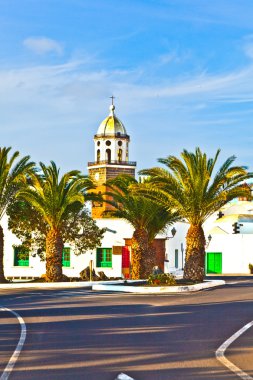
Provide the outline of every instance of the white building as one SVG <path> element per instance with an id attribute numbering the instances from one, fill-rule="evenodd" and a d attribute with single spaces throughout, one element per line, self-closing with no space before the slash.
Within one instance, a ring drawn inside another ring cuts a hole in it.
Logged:
<path id="1" fill-rule="evenodd" d="M 207 274 L 250 274 L 249 264 L 253 264 L 253 202 L 247 201 L 235 201 L 223 207 L 220 211 L 223 214 L 216 213 L 209 218 L 204 225 L 204 229 L 206 240 L 206 252 L 205 265 Z M 165 263 L 165 271 L 171 271 L 183 269 L 185 257 L 185 238 L 189 227 L 188 223 L 180 223 L 175 224 L 177 231 L 176 236 L 167 243 L 166 250 L 166 258 L 168 257 L 170 263 Z M 234 232 L 236 227 L 237 233 Z"/>
<path id="2" fill-rule="evenodd" d="M 207 243 L 206 254 L 206 272 L 209 273 L 237 274 L 244 273 L 249 273 L 249 263 L 253 264 L 253 203 L 248 201 L 239 201 L 234 203 L 226 205 L 221 211 L 223 215 L 214 215 L 206 222 L 205 227 L 207 242 L 209 237 L 209 242 Z"/>

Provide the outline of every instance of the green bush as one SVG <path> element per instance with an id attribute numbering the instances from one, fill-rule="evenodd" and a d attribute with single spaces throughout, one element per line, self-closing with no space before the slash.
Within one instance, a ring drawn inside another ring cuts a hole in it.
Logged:
<path id="1" fill-rule="evenodd" d="M 175 277 L 171 274 L 167 274 L 164 273 L 160 274 L 155 274 L 157 275 L 151 274 L 148 278 L 148 282 L 147 280 L 148 285 L 154 285 L 158 286 L 163 285 L 167 285 L 171 286 L 176 285 L 176 282 Z"/>
<path id="2" fill-rule="evenodd" d="M 250 273 L 253 274 L 253 264 L 250 263 L 248 267 L 249 267 Z"/>

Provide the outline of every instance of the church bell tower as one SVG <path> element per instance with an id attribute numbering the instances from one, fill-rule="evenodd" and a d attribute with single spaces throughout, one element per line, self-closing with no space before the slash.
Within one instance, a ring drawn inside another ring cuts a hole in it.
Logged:
<path id="1" fill-rule="evenodd" d="M 122 122 L 116 117 L 115 112 L 114 97 L 112 97 L 112 103 L 109 108 L 110 112 L 108 117 L 105 118 L 100 125 L 97 132 L 94 137 L 95 155 L 95 162 L 88 162 L 88 169 L 90 178 L 94 181 L 97 186 L 95 191 L 102 194 L 107 191 L 105 184 L 106 181 L 121 174 L 127 174 L 135 177 L 136 162 L 129 161 L 129 148 L 130 138 Z M 93 202 L 92 207 L 92 217 L 95 219 L 101 218 L 104 211 L 110 210 L 112 206 L 105 203 Z"/>

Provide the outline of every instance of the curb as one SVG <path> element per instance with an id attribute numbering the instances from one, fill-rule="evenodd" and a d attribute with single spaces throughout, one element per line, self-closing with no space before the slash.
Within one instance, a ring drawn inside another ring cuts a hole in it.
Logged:
<path id="1" fill-rule="evenodd" d="M 61 288 L 87 288 L 85 289 L 89 288 L 91 289 L 94 284 L 97 284 L 97 282 L 93 282 L 81 281 L 79 282 L 69 282 L 47 283 L 31 283 L 33 282 L 16 283 L 0 284 L 0 290 L 5 289 L 34 289 Z M 111 285 L 115 284 L 124 283 L 125 280 L 115 280 L 111 281 L 101 281 L 100 284 L 106 284 Z M 128 280 L 128 282 L 143 282 L 143 280 Z"/>
<path id="2" fill-rule="evenodd" d="M 95 284 L 92 286 L 92 290 L 104 290 L 118 292 L 124 292 L 138 294 L 150 294 L 173 293 L 183 293 L 194 292 L 214 287 L 220 286 L 225 284 L 225 280 L 207 280 L 206 282 L 199 284 L 183 286 L 151 287 L 147 287 L 137 286 L 139 287 L 131 286 L 125 286 L 106 284 Z"/>
<path id="3" fill-rule="evenodd" d="M 78 282 L 70 282 L 48 283 L 18 283 L 0 284 L 0 290 L 17 289 L 56 289 L 67 288 L 71 289 L 80 288 L 86 289 L 99 290 L 140 294 L 150 294 L 173 293 L 183 293 L 194 292 L 218 286 L 224 285 L 226 281 L 222 280 L 207 280 L 203 283 L 199 284 L 183 286 L 153 287 L 133 286 L 129 285 L 123 286 L 118 284 L 123 284 L 126 280 L 115 280 L 113 281 L 102 281 L 98 283 L 96 282 L 88 282 L 84 281 Z M 143 280 L 128 280 L 127 283 L 136 282 L 143 282 Z"/>

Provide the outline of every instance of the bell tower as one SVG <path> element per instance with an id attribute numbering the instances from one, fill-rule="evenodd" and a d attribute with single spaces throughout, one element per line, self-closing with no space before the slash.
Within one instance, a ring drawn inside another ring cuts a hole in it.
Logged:
<path id="1" fill-rule="evenodd" d="M 114 98 L 112 95 L 112 103 L 109 108 L 110 112 L 108 117 L 103 120 L 100 125 L 97 132 L 94 137 L 94 148 L 95 162 L 88 162 L 88 170 L 90 178 L 96 183 L 97 187 L 95 191 L 102 194 L 107 191 L 106 186 L 104 185 L 107 180 L 115 177 L 120 174 L 127 174 L 135 177 L 136 162 L 129 161 L 129 148 L 130 138 L 122 122 L 116 117 L 115 112 Z M 92 217 L 95 219 L 101 218 L 104 211 L 112 209 L 110 205 L 105 203 L 93 202 L 92 207 Z"/>

